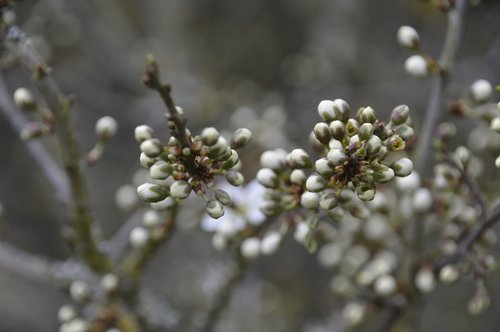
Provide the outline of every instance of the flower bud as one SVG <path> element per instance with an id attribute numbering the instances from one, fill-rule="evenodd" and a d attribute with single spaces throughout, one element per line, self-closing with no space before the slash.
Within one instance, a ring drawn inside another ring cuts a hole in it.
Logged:
<path id="1" fill-rule="evenodd" d="M 226 176 L 226 180 L 232 185 L 235 186 L 239 186 L 243 184 L 244 180 L 244 178 L 242 174 L 238 172 L 234 171 L 230 171 Z"/>
<path id="2" fill-rule="evenodd" d="M 319 205 L 319 194 L 313 192 L 305 191 L 301 196 L 301 205 L 306 208 L 311 209 L 317 209 Z"/>
<path id="3" fill-rule="evenodd" d="M 150 168 L 155 162 L 155 160 L 149 157 L 144 153 L 142 152 L 140 155 L 140 163 L 142 167 L 146 168 Z"/>
<path id="4" fill-rule="evenodd" d="M 417 78 L 423 78 L 428 76 L 429 75 L 429 71 L 428 64 L 425 58 L 419 55 L 413 55 L 406 60 L 404 65 L 405 69 L 408 74 Z"/>
<path id="5" fill-rule="evenodd" d="M 410 111 L 408 106 L 406 105 L 400 105 L 396 107 L 395 107 L 391 113 L 390 120 L 394 125 L 400 125 L 404 123 L 408 120 L 409 114 Z"/>
<path id="6" fill-rule="evenodd" d="M 336 114 L 336 117 L 343 122 L 346 122 L 349 118 L 350 108 L 347 102 L 341 99 L 335 99 L 333 102 L 333 108 Z"/>
<path id="7" fill-rule="evenodd" d="M 391 167 L 394 171 L 396 176 L 403 177 L 409 176 L 413 169 L 413 165 L 412 161 L 408 158 L 403 158 L 394 162 Z"/>
<path id="8" fill-rule="evenodd" d="M 170 194 L 172 198 L 183 199 L 187 198 L 190 195 L 191 191 L 191 186 L 188 182 L 183 180 L 179 180 L 172 183 L 170 187 Z"/>
<path id="9" fill-rule="evenodd" d="M 129 236 L 129 240 L 130 244 L 133 248 L 138 249 L 144 248 L 147 244 L 149 240 L 150 237 L 148 232 L 145 228 L 141 227 L 137 227 L 133 229 L 132 230 Z"/>
<path id="10" fill-rule="evenodd" d="M 231 150 L 231 154 L 227 160 L 223 162 L 224 163 L 220 166 L 224 169 L 230 169 L 236 165 L 237 165 L 240 160 L 239 157 L 238 152 L 237 154 L 236 150 Z"/>
<path id="11" fill-rule="evenodd" d="M 117 206 L 121 209 L 126 211 L 131 209 L 137 204 L 138 200 L 138 199 L 135 186 L 129 185 L 121 185 L 117 190 L 115 194 L 115 202 Z"/>
<path id="12" fill-rule="evenodd" d="M 330 130 L 328 125 L 324 122 L 320 122 L 315 125 L 313 131 L 314 135 L 318 141 L 322 143 L 323 144 L 328 144 L 328 143 L 331 138 Z"/>
<path id="13" fill-rule="evenodd" d="M 118 125 L 115 119 L 109 116 L 104 116 L 99 119 L 96 123 L 95 127 L 96 135 L 101 138 L 106 139 L 107 139 L 115 135 L 118 127 Z"/>
<path id="14" fill-rule="evenodd" d="M 321 195 L 319 203 L 320 208 L 324 209 L 325 210 L 330 210 L 336 207 L 337 205 L 337 200 L 336 196 L 334 192 L 329 190 L 327 190 Z"/>
<path id="15" fill-rule="evenodd" d="M 397 35 L 397 39 L 399 44 L 404 47 L 410 49 L 418 49 L 419 40 L 419 36 L 417 32 L 413 27 L 409 26 L 401 26 L 398 30 Z"/>
<path id="16" fill-rule="evenodd" d="M 351 137 L 352 136 L 357 134 L 360 124 L 354 119 L 349 119 L 347 122 L 346 127 L 346 131 L 347 135 Z"/>
<path id="17" fill-rule="evenodd" d="M 137 192 L 140 198 L 147 202 L 157 202 L 162 200 L 166 198 L 168 193 L 168 192 L 158 185 L 150 183 L 144 183 L 137 188 Z"/>
<path id="18" fill-rule="evenodd" d="M 153 158 L 159 156 L 163 150 L 163 147 L 161 143 L 158 139 L 148 139 L 144 141 L 140 144 L 140 150 L 147 156 L 151 158 Z"/>
<path id="19" fill-rule="evenodd" d="M 368 107 L 362 108 L 359 111 L 358 118 L 357 120 L 361 123 L 373 123 L 377 120 L 376 118 L 375 111 L 369 105 Z"/>
<path id="20" fill-rule="evenodd" d="M 341 165 L 347 161 L 347 156 L 342 149 L 333 149 L 329 151 L 327 155 L 327 159 L 335 166 Z"/>
<path id="21" fill-rule="evenodd" d="M 64 323 L 71 321 L 77 317 L 77 312 L 75 308 L 73 306 L 69 305 L 64 305 L 58 310 L 58 314 L 57 314 L 59 322 Z"/>
<path id="22" fill-rule="evenodd" d="M 483 79 L 479 79 L 481 80 L 477 80 L 471 85 L 470 90 L 470 94 L 473 100 L 479 103 L 481 103 L 485 102 L 489 100 L 493 92 L 493 89 L 491 83 Z"/>
<path id="23" fill-rule="evenodd" d="M 81 318 L 78 318 L 73 320 L 62 325 L 61 326 L 60 332 L 88 332 L 90 328 L 89 323 Z"/>
<path id="24" fill-rule="evenodd" d="M 344 319 L 349 326 L 354 326 L 359 324 L 364 320 L 366 312 L 366 307 L 364 304 L 355 302 L 351 302 L 346 305 L 345 306 L 342 311 L 342 315 Z"/>
<path id="25" fill-rule="evenodd" d="M 336 119 L 336 114 L 333 108 L 334 102 L 330 100 L 324 100 L 319 103 L 318 108 L 318 113 L 321 118 L 326 122 L 330 122 Z"/>
<path id="26" fill-rule="evenodd" d="M 240 248 L 242 256 L 247 259 L 254 259 L 258 257 L 259 256 L 261 243 L 260 239 L 255 237 L 251 237 L 253 238 L 248 238 L 242 241 L 241 248 Z"/>
<path id="27" fill-rule="evenodd" d="M 218 140 L 214 144 L 210 146 L 209 152 L 209 156 L 213 157 L 217 157 L 223 154 L 229 149 L 229 145 L 227 141 L 224 137 L 220 136 L 219 136 Z"/>
<path id="28" fill-rule="evenodd" d="M 268 188 L 275 188 L 278 186 L 279 182 L 278 176 L 276 174 L 273 170 L 266 168 L 264 168 L 259 170 L 256 177 L 259 183 Z"/>
<path id="29" fill-rule="evenodd" d="M 495 164 L 496 168 L 499 168 L 500 170 L 500 154 L 495 160 Z"/>
<path id="30" fill-rule="evenodd" d="M 378 136 L 374 135 L 370 137 L 366 143 L 365 148 L 366 146 L 366 152 L 370 155 L 374 155 L 378 153 L 382 147 L 382 142 L 380 138 Z"/>
<path id="31" fill-rule="evenodd" d="M 427 212 L 432 206 L 433 202 L 433 198 L 431 192 L 426 188 L 419 188 L 415 193 L 412 200 L 413 204 L 413 208 L 414 208 L 416 212 L 421 213 Z"/>
<path id="32" fill-rule="evenodd" d="M 387 149 L 390 151 L 400 151 L 404 149 L 405 147 L 405 143 L 403 139 L 397 134 L 393 134 L 388 140 L 386 144 Z"/>
<path id="33" fill-rule="evenodd" d="M 346 131 L 346 127 L 344 123 L 339 120 L 335 120 L 330 123 L 329 128 L 331 135 L 331 136 L 337 140 L 341 140 L 344 138 Z"/>
<path id="34" fill-rule="evenodd" d="M 265 168 L 269 168 L 275 170 L 279 170 L 281 169 L 285 166 L 286 162 L 286 158 L 288 154 L 285 150 L 281 149 L 276 149 L 274 150 L 270 150 L 263 152 L 260 158 L 260 161 L 261 167 Z"/>
<path id="35" fill-rule="evenodd" d="M 311 232 L 311 228 L 309 226 L 306 222 L 299 222 L 296 226 L 295 230 L 294 235 L 295 240 L 300 243 L 304 243 Z"/>
<path id="36" fill-rule="evenodd" d="M 439 273 L 439 277 L 440 281 L 444 283 L 449 284 L 453 283 L 459 278 L 460 274 L 459 270 L 453 265 L 446 265 L 441 269 Z"/>
<path id="37" fill-rule="evenodd" d="M 395 174 L 394 170 L 386 166 L 381 169 L 383 170 L 378 171 L 373 174 L 373 177 L 377 182 L 386 183 L 390 181 L 394 178 Z"/>
<path id="38" fill-rule="evenodd" d="M 315 171 L 324 177 L 327 178 L 333 175 L 334 171 L 331 164 L 329 160 L 325 158 L 321 158 L 315 161 Z"/>
<path id="39" fill-rule="evenodd" d="M 28 89 L 21 87 L 15 90 L 13 98 L 15 103 L 18 108 L 23 109 L 32 110 L 37 108 L 37 102 L 33 95 L 32 94 Z"/>
<path id="40" fill-rule="evenodd" d="M 415 285 L 420 292 L 424 293 L 428 293 L 432 292 L 435 288 L 436 286 L 436 282 L 432 269 L 425 267 L 424 267 L 417 272 L 415 279 Z"/>
<path id="41" fill-rule="evenodd" d="M 306 178 L 305 173 L 301 170 L 295 169 L 297 170 L 293 170 L 290 174 L 290 181 L 294 184 L 301 186 L 305 184 L 306 180 Z"/>
<path id="42" fill-rule="evenodd" d="M 288 156 L 288 158 L 294 168 L 309 168 L 313 165 L 308 154 L 302 149 L 293 149 Z"/>
<path id="43" fill-rule="evenodd" d="M 393 294 L 396 290 L 396 282 L 394 278 L 390 275 L 383 275 L 379 277 L 375 280 L 374 286 L 374 292 L 381 296 L 387 296 Z"/>
<path id="44" fill-rule="evenodd" d="M 229 193 L 228 192 L 221 189 L 217 189 L 214 191 L 215 197 L 215 199 L 222 203 L 224 205 L 231 205 L 232 203 L 232 199 Z"/>
<path id="45" fill-rule="evenodd" d="M 279 247 L 282 237 L 280 233 L 278 232 L 271 232 L 266 235 L 263 238 L 260 245 L 260 250 L 262 254 L 266 255 L 270 255 L 276 252 Z"/>
<path id="46" fill-rule="evenodd" d="M 27 141 L 35 138 L 51 134 L 52 132 L 51 128 L 47 125 L 44 123 L 36 121 L 32 122 L 29 122 L 25 124 L 21 131 L 21 132 L 20 136 L 23 141 Z"/>
<path id="47" fill-rule="evenodd" d="M 315 192 L 319 192 L 325 189 L 327 184 L 325 179 L 319 175 L 315 174 L 313 174 L 307 179 L 306 184 L 306 188 L 308 191 Z"/>
<path id="48" fill-rule="evenodd" d="M 342 142 L 336 139 L 332 138 L 329 142 L 328 145 L 329 149 L 342 149 L 344 148 Z"/>
<path id="49" fill-rule="evenodd" d="M 150 203 L 150 206 L 153 210 L 158 211 L 162 211 L 170 209 L 176 205 L 176 204 L 175 200 L 171 197 L 166 197 L 166 198 L 160 201 Z"/>
<path id="50" fill-rule="evenodd" d="M 90 299 L 91 294 L 91 290 L 89 286 L 86 282 L 79 280 L 77 280 L 71 283 L 69 291 L 72 298 L 75 302 L 81 303 L 86 301 Z"/>
<path id="51" fill-rule="evenodd" d="M 238 128 L 234 133 L 230 140 L 230 145 L 232 149 L 238 149 L 243 147 L 247 145 L 250 141 L 252 137 L 252 134 L 250 130 L 246 128 Z"/>
<path id="52" fill-rule="evenodd" d="M 360 200 L 365 201 L 370 201 L 374 199 L 376 191 L 375 190 L 375 186 L 373 185 L 362 185 L 358 187 L 357 186 L 356 193 L 357 195 Z"/>
<path id="53" fill-rule="evenodd" d="M 491 122 L 490 124 L 490 128 L 498 133 L 500 133 L 500 115 L 499 117 L 495 117 Z"/>
<path id="54" fill-rule="evenodd" d="M 403 124 L 396 128 L 396 132 L 404 141 L 408 141 L 409 140 L 414 136 L 414 132 L 413 128 L 407 125 Z"/>
<path id="55" fill-rule="evenodd" d="M 358 130 L 358 134 L 357 135 L 359 136 L 360 140 L 364 141 L 369 139 L 373 136 L 374 130 L 374 128 L 372 124 L 370 123 L 363 123 Z"/>
<path id="56" fill-rule="evenodd" d="M 218 140 L 220 136 L 220 135 L 217 129 L 213 127 L 209 127 L 204 129 L 200 135 L 202 142 L 207 145 L 210 146 L 214 145 Z"/>
<path id="57" fill-rule="evenodd" d="M 478 284 L 475 295 L 473 297 L 469 302 L 467 307 L 468 311 L 471 315 L 478 315 L 482 313 L 489 307 L 490 303 L 490 299 L 488 295 L 484 285 L 482 282 L 478 282 Z"/>
<path id="58" fill-rule="evenodd" d="M 140 142 L 147 141 L 145 140 L 152 139 L 154 136 L 154 131 L 150 126 L 144 125 L 140 125 L 135 128 L 134 132 L 134 136 L 137 141 Z"/>
<path id="59" fill-rule="evenodd" d="M 161 217 L 159 213 L 157 211 L 153 210 L 148 210 L 148 211 L 144 213 L 142 220 L 143 225 L 147 228 L 150 229 L 154 228 L 160 225 L 161 223 Z"/>
<path id="60" fill-rule="evenodd" d="M 209 216 L 215 219 L 217 219 L 223 216 L 224 214 L 224 209 L 222 205 L 219 201 L 215 200 L 209 200 L 207 203 L 206 207 L 206 211 Z"/>
<path id="61" fill-rule="evenodd" d="M 108 274 L 107 274 L 101 279 L 100 286 L 106 293 L 110 293 L 114 292 L 118 289 L 119 283 L 119 278 L 114 274 L 110 273 Z"/>
<path id="62" fill-rule="evenodd" d="M 150 168 L 150 176 L 152 179 L 163 180 L 169 177 L 173 170 L 173 166 L 169 164 L 163 160 L 159 160 L 154 163 Z M 148 158 L 147 155 L 146 158 Z"/>

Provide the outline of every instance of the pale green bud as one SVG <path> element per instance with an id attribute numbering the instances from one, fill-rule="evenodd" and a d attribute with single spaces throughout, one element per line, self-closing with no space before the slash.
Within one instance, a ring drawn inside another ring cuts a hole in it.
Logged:
<path id="1" fill-rule="evenodd" d="M 409 26 L 401 26 L 398 30 L 397 35 L 397 39 L 399 44 L 404 47 L 410 49 L 416 49 L 418 48 L 419 40 L 419 35 L 415 29 L 413 27 Z"/>
<path id="2" fill-rule="evenodd" d="M 413 128 L 408 125 L 402 124 L 396 128 L 396 132 L 404 141 L 408 141 L 409 140 L 414 136 L 414 132 Z"/>
<path id="3" fill-rule="evenodd" d="M 279 185 L 279 180 L 277 175 L 272 169 L 266 168 L 264 168 L 259 170 L 256 177 L 259 183 L 268 188 L 275 188 Z"/>
<path id="4" fill-rule="evenodd" d="M 400 125 L 404 123 L 408 120 L 409 114 L 410 111 L 408 106 L 406 105 L 400 105 L 396 107 L 395 107 L 391 113 L 390 121 L 395 125 Z"/>
<path id="5" fill-rule="evenodd" d="M 390 181 L 394 178 L 395 174 L 394 170 L 386 166 L 383 167 L 385 168 L 381 171 L 376 172 L 373 174 L 373 178 L 378 182 L 385 183 Z"/>
<path id="6" fill-rule="evenodd" d="M 326 210 L 330 210 L 336 207 L 337 205 L 337 200 L 336 196 L 334 192 L 330 190 L 326 190 L 321 196 L 320 198 L 319 205 L 322 209 Z"/>
<path id="7" fill-rule="evenodd" d="M 209 151 L 209 155 L 212 157 L 217 157 L 225 153 L 226 153 L 229 148 L 229 145 L 227 141 L 224 137 L 220 136 L 219 137 L 215 143 L 211 145 Z"/>
<path id="8" fill-rule="evenodd" d="M 179 180 L 172 183 L 170 187 L 170 193 L 171 197 L 179 199 L 184 199 L 188 197 L 191 192 L 191 186 L 188 182 L 183 180 Z"/>
<path id="9" fill-rule="evenodd" d="M 358 132 L 357 134 L 362 142 L 363 141 L 370 139 L 373 135 L 374 131 L 374 128 L 372 124 L 370 123 L 364 123 L 359 127 Z"/>
<path id="10" fill-rule="evenodd" d="M 201 134 L 200 133 L 200 137 L 203 143 L 209 146 L 211 146 L 218 142 L 220 135 L 217 129 L 213 127 L 207 127 L 209 128 L 204 128 Z"/>
<path id="11" fill-rule="evenodd" d="M 410 75 L 417 78 L 424 78 L 428 76 L 429 74 L 429 68 L 427 60 L 422 56 L 420 55 L 413 55 L 408 58 L 405 62 L 404 67 L 406 72 Z"/>
<path id="12" fill-rule="evenodd" d="M 332 137 L 338 140 L 342 140 L 344 138 L 346 131 L 346 127 L 344 123 L 339 120 L 334 120 L 336 121 L 332 121 L 329 126 L 330 132 Z"/>
<path id="13" fill-rule="evenodd" d="M 331 139 L 328 144 L 330 149 L 343 149 L 343 147 L 342 142 L 336 139 Z"/>
<path id="14" fill-rule="evenodd" d="M 147 202 L 157 202 L 162 200 L 166 198 L 168 194 L 168 192 L 160 186 L 155 184 L 149 183 L 144 183 L 137 188 L 137 192 L 140 198 Z"/>
<path id="15" fill-rule="evenodd" d="M 243 184 L 244 180 L 244 178 L 242 174 L 238 172 L 234 171 L 230 171 L 226 176 L 227 181 L 232 185 L 235 186 L 239 186 Z"/>
<path id="16" fill-rule="evenodd" d="M 234 133 L 230 140 L 230 145 L 232 149 L 238 149 L 243 147 L 247 145 L 250 141 L 252 137 L 252 134 L 250 130 L 246 128 L 238 128 Z"/>
<path id="17" fill-rule="evenodd" d="M 490 128 L 498 133 L 500 133 L 500 117 L 494 117 L 490 124 Z"/>
<path id="18" fill-rule="evenodd" d="M 326 122 L 330 122 L 336 119 L 336 114 L 333 108 L 334 102 L 330 100 L 324 100 L 319 103 L 318 108 L 318 113 L 321 118 Z"/>
<path id="19" fill-rule="evenodd" d="M 375 186 L 371 185 L 361 185 L 357 188 L 356 193 L 357 195 L 360 200 L 365 201 L 370 201 L 374 199 L 375 195 Z"/>
<path id="20" fill-rule="evenodd" d="M 221 167 L 224 169 L 230 169 L 236 165 L 237 165 L 239 161 L 240 161 L 239 156 L 236 150 L 231 150 L 231 154 L 228 159 L 225 160 L 227 161 L 224 161 Z"/>
<path id="21" fill-rule="evenodd" d="M 134 136 L 135 138 L 138 142 L 142 142 L 146 140 L 154 138 L 154 131 L 150 126 L 144 125 L 140 125 L 135 128 L 134 132 Z"/>
<path id="22" fill-rule="evenodd" d="M 365 146 L 366 150 L 366 151 L 369 155 L 373 155 L 378 153 L 382 147 L 382 142 L 380 138 L 378 136 L 374 135 L 368 139 Z"/>
<path id="23" fill-rule="evenodd" d="M 343 122 L 346 122 L 349 118 L 350 108 L 347 102 L 341 99 L 335 99 L 333 102 L 333 108 L 336 114 L 337 114 L 337 118 Z"/>
<path id="24" fill-rule="evenodd" d="M 163 160 L 159 160 L 154 163 L 150 168 L 150 177 L 153 179 L 163 180 L 169 177 L 173 170 L 172 166 Z M 146 158 L 148 158 L 147 155 Z"/>
<path id="25" fill-rule="evenodd" d="M 231 205 L 232 203 L 232 199 L 229 193 L 228 192 L 221 189 L 216 189 L 214 193 L 215 194 L 215 198 L 224 205 Z"/>
<path id="26" fill-rule="evenodd" d="M 145 228 L 141 227 L 135 227 L 131 232 L 129 236 L 129 241 L 132 247 L 136 249 L 141 249 L 145 247 L 148 243 L 150 238 L 149 233 Z"/>
<path id="27" fill-rule="evenodd" d="M 320 122 L 315 125 L 313 131 L 314 135 L 319 142 L 323 144 L 327 144 L 331 138 L 330 130 L 328 125 L 324 122 Z"/>
<path id="28" fill-rule="evenodd" d="M 147 156 L 151 158 L 153 158 L 159 156 L 163 150 L 163 147 L 161 143 L 158 139 L 148 139 L 144 141 L 140 144 L 140 150 Z"/>
<path id="29" fill-rule="evenodd" d="M 95 127 L 96 135 L 100 138 L 108 139 L 116 134 L 118 127 L 118 125 L 115 119 L 109 116 L 104 116 L 99 119 L 96 123 Z"/>
<path id="30" fill-rule="evenodd" d="M 37 102 L 35 98 L 31 92 L 28 89 L 21 87 L 15 90 L 13 98 L 15 103 L 18 108 L 23 109 L 36 109 L 37 107 Z"/>
<path id="31" fill-rule="evenodd" d="M 460 273 L 457 267 L 453 265 L 446 265 L 440 270 L 439 274 L 439 278 L 441 282 L 448 284 L 454 283 L 460 276 Z"/>
<path id="32" fill-rule="evenodd" d="M 140 155 L 140 163 L 142 167 L 146 168 L 150 168 L 155 162 L 155 160 L 149 157 L 144 153 L 142 152 Z"/>
<path id="33" fill-rule="evenodd" d="M 376 121 L 376 117 L 375 112 L 369 105 L 368 107 L 362 108 L 358 111 L 358 115 L 357 120 L 361 123 L 373 123 Z"/>
<path id="34" fill-rule="evenodd" d="M 276 150 L 271 150 L 263 152 L 260 158 L 260 161 L 261 167 L 266 168 L 270 168 L 274 170 L 279 170 L 283 168 L 286 164 L 286 159 L 288 154 L 285 150 L 281 149 L 274 149 Z"/>
<path id="35" fill-rule="evenodd" d="M 470 94 L 473 100 L 479 103 L 487 102 L 489 98 L 490 99 L 493 92 L 493 88 L 490 82 L 487 81 L 483 79 L 482 79 L 475 81 L 471 86 L 470 90 Z"/>
<path id="36" fill-rule="evenodd" d="M 346 128 L 346 132 L 348 136 L 352 136 L 357 134 L 360 124 L 354 119 L 350 119 L 347 121 Z"/>
<path id="37" fill-rule="evenodd" d="M 217 219 L 223 216 L 224 214 L 224 209 L 222 205 L 219 201 L 215 200 L 209 200 L 207 203 L 206 207 L 206 211 L 209 216 L 215 219 Z"/>
<path id="38" fill-rule="evenodd" d="M 153 210 L 148 210 L 148 211 L 144 213 L 142 220 L 143 225 L 147 228 L 150 229 L 154 228 L 160 225 L 161 223 L 161 217 L 159 213 L 157 211 Z"/>
<path id="39" fill-rule="evenodd" d="M 409 176 L 413 169 L 413 165 L 412 161 L 408 158 L 403 158 L 394 162 L 391 167 L 394 171 L 396 176 L 403 177 Z"/>

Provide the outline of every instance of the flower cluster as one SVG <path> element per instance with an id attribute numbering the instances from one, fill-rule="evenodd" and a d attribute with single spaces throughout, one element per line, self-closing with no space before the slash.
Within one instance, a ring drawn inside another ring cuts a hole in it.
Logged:
<path id="1" fill-rule="evenodd" d="M 223 205 L 230 205 L 232 200 L 230 195 L 222 189 L 214 189 L 216 176 L 223 176 L 232 186 L 239 186 L 243 184 L 244 179 L 242 174 L 237 171 L 240 164 L 239 156 L 236 150 L 246 145 L 251 140 L 251 132 L 245 128 L 241 128 L 235 131 L 229 142 L 213 127 L 205 128 L 200 135 L 193 137 L 187 129 L 186 136 L 189 146 L 183 146 L 177 137 L 172 136 L 166 145 L 162 144 L 155 136 L 152 128 L 146 125 L 140 125 L 135 130 L 135 138 L 140 144 L 141 153 L 140 158 L 141 165 L 149 170 L 149 175 L 153 181 L 140 185 L 137 189 L 138 194 L 144 201 L 167 208 L 172 206 L 176 200 L 184 200 L 193 192 L 205 198 L 207 202 L 206 211 L 212 218 L 220 218 L 224 213 Z"/>

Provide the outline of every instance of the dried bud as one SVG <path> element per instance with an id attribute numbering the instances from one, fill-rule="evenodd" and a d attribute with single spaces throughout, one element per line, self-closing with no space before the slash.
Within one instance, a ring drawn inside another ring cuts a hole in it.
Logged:
<path id="1" fill-rule="evenodd" d="M 278 176 L 276 174 L 273 170 L 266 168 L 264 168 L 259 170 L 256 177 L 259 183 L 268 188 L 275 188 L 278 186 L 279 182 Z"/>
<path id="2" fill-rule="evenodd" d="M 405 69 L 408 74 L 417 78 L 423 78 L 428 76 L 429 75 L 429 71 L 428 64 L 425 58 L 419 55 L 413 55 L 406 60 L 405 65 Z"/>
<path id="3" fill-rule="evenodd" d="M 142 199 L 147 202 L 157 202 L 162 200 L 166 198 L 168 194 L 168 192 L 160 186 L 155 184 L 149 183 L 144 183 L 137 188 L 137 192 L 139 196 Z"/>
<path id="4" fill-rule="evenodd" d="M 146 246 L 148 242 L 150 237 L 148 232 L 145 228 L 141 227 L 135 227 L 131 232 L 129 236 L 129 241 L 132 247 L 136 249 L 140 249 L 145 247 Z"/>
<path id="5" fill-rule="evenodd" d="M 309 168 L 313 165 L 308 154 L 302 149 L 295 149 L 288 154 L 288 158 L 294 168 Z"/>
<path id="6" fill-rule="evenodd" d="M 259 256 L 261 243 L 260 239 L 255 237 L 251 237 L 253 238 L 248 238 L 242 241 L 241 248 L 240 248 L 242 256 L 247 259 L 254 259 L 258 257 Z"/>
<path id="7" fill-rule="evenodd" d="M 151 139 L 154 137 L 154 131 L 150 126 L 144 125 L 140 125 L 135 128 L 134 135 L 136 140 L 141 143 L 142 142 L 146 140 Z"/>
<path id="8" fill-rule="evenodd" d="M 315 125 L 313 131 L 314 135 L 318 141 L 322 143 L 323 144 L 328 144 L 328 143 L 331 138 L 330 130 L 328 125 L 324 122 L 320 122 Z"/>
<path id="9" fill-rule="evenodd" d="M 325 189 L 327 185 L 327 183 L 325 179 L 319 175 L 315 174 L 313 174 L 307 179 L 306 184 L 306 188 L 308 191 L 315 192 L 319 192 Z"/>
<path id="10" fill-rule="evenodd" d="M 473 100 L 479 103 L 483 103 L 489 100 L 490 99 L 493 92 L 493 88 L 490 82 L 487 81 L 483 79 L 481 79 L 476 81 L 471 85 L 470 90 L 470 95 Z"/>
<path id="11" fill-rule="evenodd" d="M 154 163 L 150 168 L 150 177 L 153 179 L 163 180 L 169 177 L 173 170 L 173 166 L 163 160 L 159 160 Z M 142 163 L 142 157 L 141 159 L 141 165 Z M 142 156 L 144 154 L 141 154 L 141 158 Z M 144 157 L 148 158 L 147 156 Z"/>
<path id="12" fill-rule="evenodd" d="M 403 158 L 394 162 L 391 167 L 394 171 L 396 176 L 403 177 L 409 176 L 413 169 L 413 165 L 412 161 L 408 158 Z"/>
<path id="13" fill-rule="evenodd" d="M 243 147 L 247 145 L 250 141 L 252 137 L 252 134 L 250 130 L 246 128 L 241 128 L 236 130 L 230 140 L 230 145 L 232 149 L 238 149 Z"/>
<path id="14" fill-rule="evenodd" d="M 170 193 L 171 197 L 179 199 L 184 199 L 188 197 L 190 195 L 191 191 L 191 186 L 188 182 L 183 180 L 179 180 L 172 183 L 170 187 Z"/>
<path id="15" fill-rule="evenodd" d="M 220 136 L 220 135 L 217 129 L 213 127 L 204 128 L 200 136 L 203 143 L 209 146 L 211 146 L 215 144 L 218 140 Z"/>
<path id="16" fill-rule="evenodd" d="M 224 209 L 222 205 L 219 201 L 215 200 L 209 200 L 207 203 L 206 207 L 206 211 L 209 216 L 215 219 L 217 219 L 223 216 L 224 214 Z"/>
<path id="17" fill-rule="evenodd" d="M 391 115 L 390 119 L 393 125 L 400 125 L 404 123 L 408 120 L 409 114 L 410 111 L 408 106 L 406 105 L 400 105 L 396 107 L 395 107 L 391 113 Z"/>
<path id="18" fill-rule="evenodd" d="M 37 107 L 37 101 L 29 90 L 21 87 L 22 88 L 17 88 L 14 93 L 14 102 L 18 108 L 22 109 L 31 110 L 36 109 Z"/>
<path id="19" fill-rule="evenodd" d="M 346 131 L 346 127 L 344 123 L 339 120 L 335 120 L 330 123 L 329 128 L 331 135 L 331 136 L 337 140 L 341 140 L 344 138 Z"/>
<path id="20" fill-rule="evenodd" d="M 106 139 L 107 139 L 115 135 L 118 127 L 118 125 L 115 119 L 109 116 L 104 116 L 99 119 L 96 123 L 95 128 L 96 134 L 99 138 Z"/>
<path id="21" fill-rule="evenodd" d="M 409 26 L 401 26 L 398 31 L 397 34 L 397 38 L 400 45 L 406 48 L 413 49 L 418 49 L 419 40 L 419 36 L 417 32 L 413 27 Z"/>
<path id="22" fill-rule="evenodd" d="M 151 158 L 153 158 L 159 156 L 163 150 L 163 147 L 161 143 L 158 139 L 147 139 L 140 144 L 140 150 L 147 156 Z"/>
<path id="23" fill-rule="evenodd" d="M 397 134 L 393 134 L 388 140 L 386 146 L 389 151 L 401 151 L 405 148 L 405 144 L 404 140 Z"/>

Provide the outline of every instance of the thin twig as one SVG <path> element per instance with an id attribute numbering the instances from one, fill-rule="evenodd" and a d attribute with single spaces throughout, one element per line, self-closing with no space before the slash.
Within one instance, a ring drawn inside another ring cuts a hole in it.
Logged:
<path id="1" fill-rule="evenodd" d="M 44 98 L 49 108 L 53 113 L 56 126 L 56 136 L 61 150 L 64 167 L 70 184 L 72 201 L 72 207 L 69 216 L 75 231 L 74 243 L 78 254 L 94 271 L 106 271 L 110 269 L 110 263 L 108 259 L 98 248 L 93 237 L 92 230 L 93 219 L 89 210 L 89 201 L 85 181 L 80 166 L 80 155 L 73 125 L 70 117 L 71 99 L 64 95 L 51 75 L 50 70 L 41 57 L 31 44 L 25 33 L 16 26 L 10 26 L 7 30 L 7 40 L 12 42 L 13 48 L 19 55 L 24 68 L 32 75 L 39 91 Z"/>

